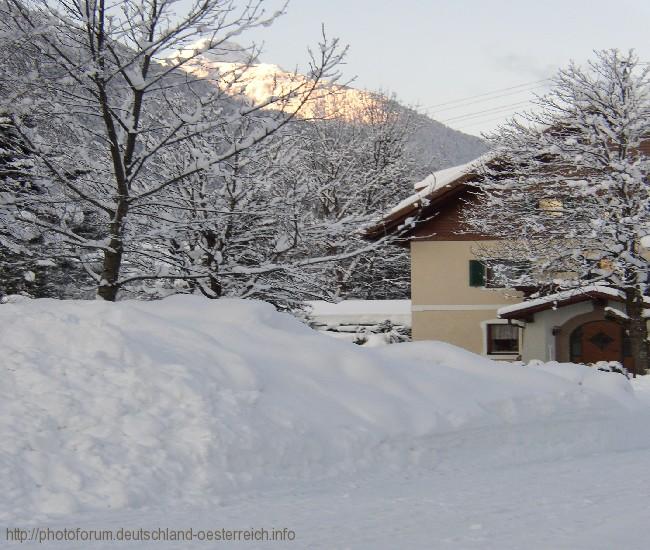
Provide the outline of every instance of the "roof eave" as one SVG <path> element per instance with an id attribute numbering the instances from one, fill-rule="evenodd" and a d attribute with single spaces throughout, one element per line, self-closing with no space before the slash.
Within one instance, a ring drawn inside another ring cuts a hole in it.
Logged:
<path id="1" fill-rule="evenodd" d="M 429 194 L 423 196 L 403 208 L 384 217 L 377 223 L 366 229 L 363 233 L 363 238 L 369 240 L 376 240 L 396 232 L 409 216 L 417 214 L 420 217 L 429 218 L 428 214 L 432 214 L 435 209 L 443 205 L 448 201 L 454 199 L 463 189 L 467 183 L 476 178 L 476 174 L 471 172 L 466 174 L 438 189 L 434 190 Z M 415 229 L 417 224 L 414 224 L 412 227 L 404 229 L 403 235 L 405 238 L 410 236 Z M 421 206 L 421 201 L 429 201 L 426 207 Z"/>
<path id="2" fill-rule="evenodd" d="M 547 302 L 543 304 L 538 304 L 527 308 L 523 308 L 512 312 L 498 313 L 498 317 L 502 319 L 523 320 L 529 318 L 539 312 L 551 309 L 555 309 L 590 300 L 593 301 L 602 300 L 607 301 L 611 300 L 620 302 L 624 301 L 622 297 L 618 297 L 612 294 L 608 294 L 603 292 L 592 291 L 566 298 Z"/>

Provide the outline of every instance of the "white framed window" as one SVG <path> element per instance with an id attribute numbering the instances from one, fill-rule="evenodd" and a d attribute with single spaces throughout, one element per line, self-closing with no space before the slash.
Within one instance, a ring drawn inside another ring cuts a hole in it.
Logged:
<path id="1" fill-rule="evenodd" d="M 487 348 L 488 355 L 519 355 L 520 351 L 519 340 L 519 335 L 520 327 L 512 324 L 489 324 L 486 326 Z"/>
<path id="2" fill-rule="evenodd" d="M 506 320 L 500 319 L 484 321 L 481 324 L 483 335 L 483 353 L 489 357 L 508 359 L 512 359 L 520 357 L 522 352 L 523 332 L 523 327 L 521 323 L 516 321 L 510 323 Z"/>

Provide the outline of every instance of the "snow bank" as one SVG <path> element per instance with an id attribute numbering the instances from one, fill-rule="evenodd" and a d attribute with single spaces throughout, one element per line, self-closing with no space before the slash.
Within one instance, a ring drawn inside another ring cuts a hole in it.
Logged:
<path id="1" fill-rule="evenodd" d="M 630 395 L 633 394 L 633 389 L 625 375 L 611 371 L 604 371 L 598 370 L 598 365 L 592 367 L 567 363 L 550 362 L 548 363 L 534 362 L 529 367 L 557 376 L 561 377 L 585 388 L 598 392 L 602 391 L 607 393 L 613 399 L 624 405 L 629 404 Z"/>
<path id="2" fill-rule="evenodd" d="M 422 451 L 440 434 L 460 429 L 529 421 L 573 412 L 632 407 L 635 401 L 623 376 L 593 372 L 600 382 L 590 384 L 547 367 L 526 368 L 494 363 L 440 342 L 403 344 L 368 350 L 323 336 L 266 304 L 233 300 L 210 301 L 186 296 L 151 302 L 119 303 L 37 300 L 0 305 L 1 346 L 0 389 L 0 521 L 38 521 L 48 517 L 101 510 L 215 504 L 224 495 L 250 487 L 258 488 L 300 479 L 326 478 L 356 471 L 378 462 L 395 468 L 432 458 Z"/>

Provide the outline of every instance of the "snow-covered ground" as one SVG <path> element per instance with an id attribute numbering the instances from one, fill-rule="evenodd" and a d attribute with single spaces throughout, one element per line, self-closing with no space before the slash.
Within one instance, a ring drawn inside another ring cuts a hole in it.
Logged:
<path id="1" fill-rule="evenodd" d="M 325 337 L 265 304 L 236 301 L 210 301 L 189 297 L 174 297 L 158 302 L 64 302 L 40 300 L 0 305 L 0 496 L 0 541 L 23 548 L 267 547 L 290 548 L 568 548 L 647 548 L 650 543 L 647 515 L 650 499 L 650 383 L 646 378 L 629 384 L 623 376 L 572 365 L 515 366 L 495 363 L 442 343 L 413 343 L 366 349 Z M 293 542 L 178 543 L 74 542 L 39 544 L 8 542 L 6 529 L 53 529 L 169 529 L 178 530 L 291 529 L 297 536 Z"/>

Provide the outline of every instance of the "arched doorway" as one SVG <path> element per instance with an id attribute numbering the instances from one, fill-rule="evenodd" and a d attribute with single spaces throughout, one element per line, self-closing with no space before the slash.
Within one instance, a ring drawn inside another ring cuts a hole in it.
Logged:
<path id="1" fill-rule="evenodd" d="M 621 325 L 611 320 L 596 320 L 583 323 L 574 329 L 570 334 L 569 343 L 570 361 L 576 363 L 590 364 L 600 361 L 618 361 L 631 368 L 631 355 L 628 342 Z"/>

